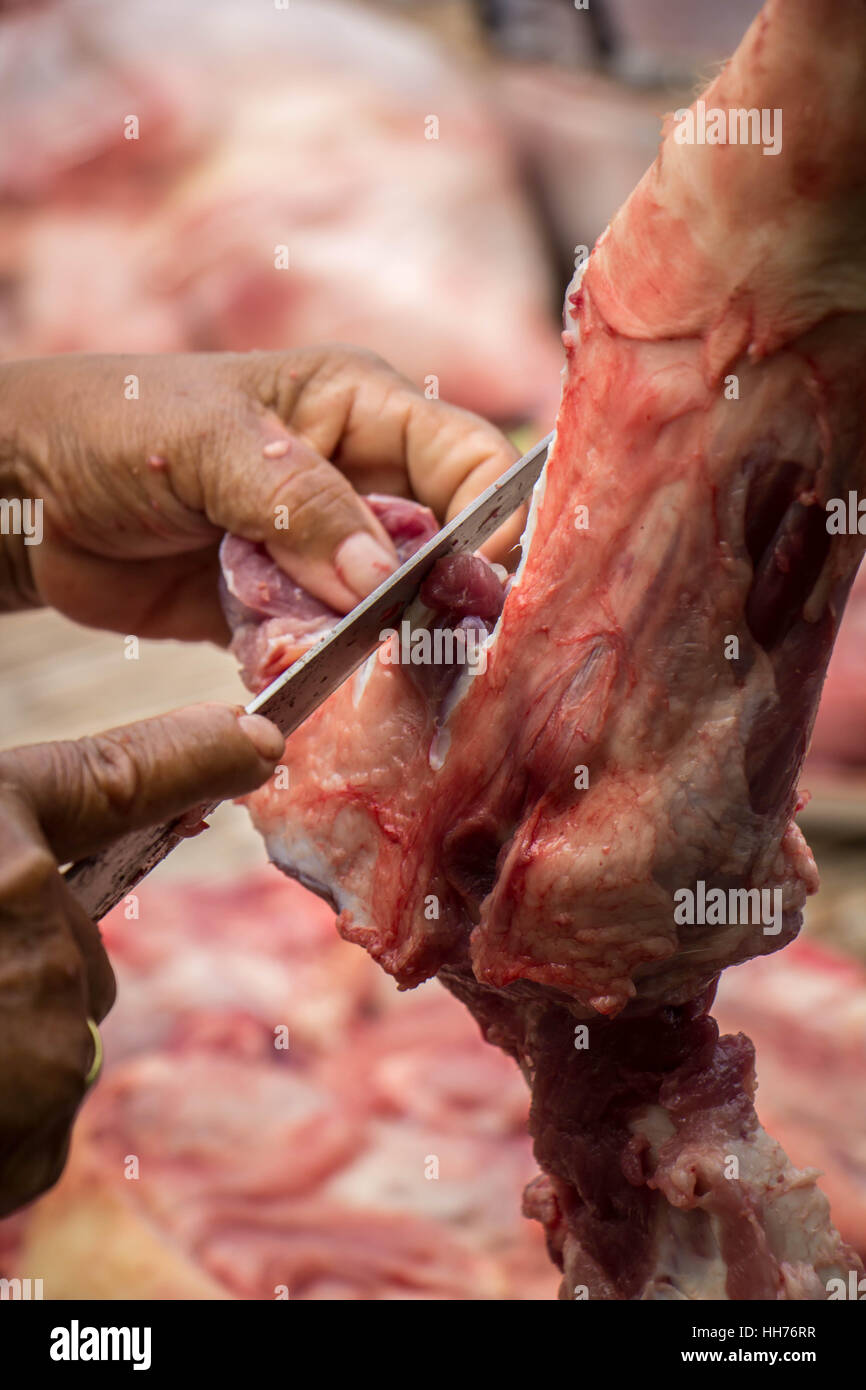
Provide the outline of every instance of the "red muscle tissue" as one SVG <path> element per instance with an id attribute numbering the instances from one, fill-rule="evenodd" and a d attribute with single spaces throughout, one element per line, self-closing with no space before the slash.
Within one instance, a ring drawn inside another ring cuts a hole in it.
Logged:
<path id="1" fill-rule="evenodd" d="M 732 60 L 704 93 L 705 110 L 762 109 L 777 122 L 778 149 L 758 142 L 697 143 L 682 139 L 685 123 L 672 117 L 658 158 L 576 276 L 567 296 L 565 377 L 555 440 L 499 617 L 467 611 L 466 594 L 490 595 L 490 572 L 477 560 L 469 584 L 449 561 L 408 616 L 415 626 L 472 623 L 486 634 L 483 669 L 417 669 L 380 652 L 287 742 L 288 789 L 271 786 L 249 800 L 273 861 L 336 903 L 342 935 L 361 944 L 405 987 L 436 975 L 476 1016 L 486 1037 L 516 1058 L 532 1088 L 531 1130 L 543 1176 L 527 1189 L 526 1210 L 543 1222 L 566 1297 L 818 1299 L 860 1262 L 838 1236 L 812 1174 L 796 1170 L 756 1121 L 753 1047 L 743 1035 L 721 1037 L 708 1012 L 722 967 L 779 949 L 798 933 L 805 896 L 818 887 L 814 861 L 795 823 L 798 777 L 833 640 L 863 547 L 862 536 L 828 534 L 825 504 L 863 484 L 866 140 L 866 9 L 854 0 L 835 0 L 818 14 L 806 0 L 769 0 Z M 684 899 L 714 904 L 706 914 L 683 912 Z"/>

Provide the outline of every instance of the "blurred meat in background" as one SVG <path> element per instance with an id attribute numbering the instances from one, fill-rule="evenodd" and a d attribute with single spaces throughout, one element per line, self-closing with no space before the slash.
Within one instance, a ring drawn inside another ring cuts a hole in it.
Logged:
<path id="1" fill-rule="evenodd" d="M 834 770 L 840 775 L 866 776 L 866 569 L 861 569 L 855 581 L 839 633 L 814 730 L 810 753 L 811 765 L 818 775 L 823 769 L 832 776 Z"/>
<path id="2" fill-rule="evenodd" d="M 469 75 L 415 31 L 328 0 L 294 0 L 287 10 L 223 0 L 203 6 L 171 0 L 57 0 L 7 17 L 0 42 L 0 125 L 20 136 L 4 141 L 1 159 L 4 352 L 20 356 L 46 352 L 282 348 L 334 339 L 379 351 L 423 387 L 434 377 L 440 394 L 498 419 L 547 418 L 555 405 L 560 364 L 550 275 L 500 127 Z"/>
<path id="3" fill-rule="evenodd" d="M 539 1226 L 520 1217 L 521 1190 L 536 1172 L 526 1128 L 528 1090 L 513 1063 L 485 1043 L 467 1013 L 437 983 L 401 996 L 367 955 L 338 939 L 332 912 L 317 898 L 271 871 L 260 870 L 231 885 L 142 886 L 135 920 L 117 908 L 104 925 L 124 1002 L 105 1023 L 106 1069 L 80 1116 L 68 1167 L 58 1186 L 29 1212 L 0 1224 L 0 1270 L 11 1278 L 38 1267 L 47 1298 L 275 1298 L 285 1288 L 293 1299 L 553 1299 L 557 1282 Z"/>
<path id="4" fill-rule="evenodd" d="M 422 387 L 494 418 L 528 442 L 550 428 L 559 393 L 561 298 L 578 246 L 590 246 L 656 154 L 661 122 L 736 45 L 759 0 L 543 0 L 393 0 L 379 4 L 226 0 L 7 0 L 0 12 L 0 353 L 8 358 L 63 352 L 281 348 L 339 339 L 379 351 Z M 118 908 L 107 929 L 121 994 L 105 1029 L 107 1069 L 83 1111 L 68 1171 L 55 1191 L 0 1228 L 0 1274 L 43 1277 L 47 1297 L 173 1297 L 322 1298 L 548 1298 L 557 1285 L 536 1225 L 519 1218 L 519 1192 L 535 1170 L 525 1129 L 527 1094 L 518 1075 L 435 983 L 401 997 L 363 953 L 337 939 L 328 908 L 260 864 L 261 846 L 238 809 L 225 807 L 141 889 L 137 918 Z M 866 1065 L 866 679 L 866 581 L 860 580 L 844 620 L 805 778 L 814 798 L 801 816 L 825 880 L 799 944 L 726 973 L 718 1003 L 722 1028 L 748 1031 L 758 1047 L 758 1115 L 798 1164 L 820 1166 L 841 1233 L 866 1254 L 866 1124 L 856 1102 Z M 243 699 L 232 659 L 221 652 L 142 641 L 140 661 L 124 661 L 121 638 L 79 630 L 49 612 L 4 619 L 3 745 L 84 733 L 202 697 Z M 288 1029 L 288 1049 L 273 1046 L 279 1026 Z"/>

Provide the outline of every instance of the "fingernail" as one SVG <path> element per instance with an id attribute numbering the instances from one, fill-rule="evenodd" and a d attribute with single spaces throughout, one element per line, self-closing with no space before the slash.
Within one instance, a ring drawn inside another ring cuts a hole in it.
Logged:
<path id="1" fill-rule="evenodd" d="M 334 562 L 339 578 L 362 599 L 380 585 L 395 570 L 395 562 L 378 542 L 366 532 L 356 532 L 343 541 L 336 553 Z"/>
<path id="2" fill-rule="evenodd" d="M 245 714 L 238 718 L 239 726 L 261 757 L 269 761 L 276 761 L 284 751 L 285 739 L 278 729 L 268 720 L 262 716 Z"/>

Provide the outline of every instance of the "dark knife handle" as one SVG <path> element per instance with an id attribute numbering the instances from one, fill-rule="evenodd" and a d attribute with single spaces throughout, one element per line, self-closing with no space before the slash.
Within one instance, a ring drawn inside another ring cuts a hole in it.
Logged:
<path id="1" fill-rule="evenodd" d="M 77 862 L 64 872 L 64 879 L 91 918 L 98 921 L 132 891 L 138 883 L 180 843 L 183 837 L 176 834 L 169 824 L 129 833 L 99 853 Z"/>

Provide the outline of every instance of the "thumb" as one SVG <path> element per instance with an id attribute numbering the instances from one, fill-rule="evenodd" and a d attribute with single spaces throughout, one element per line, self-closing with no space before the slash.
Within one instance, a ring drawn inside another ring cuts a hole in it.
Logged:
<path id="1" fill-rule="evenodd" d="M 169 820 L 195 805 L 244 794 L 264 783 L 284 749 L 284 738 L 272 723 L 259 716 L 246 716 L 242 709 L 216 704 L 201 704 L 78 740 L 31 745 L 0 754 L 0 784 L 17 793 L 30 805 L 57 860 L 62 863 L 90 855 L 125 833 Z"/>
<path id="2" fill-rule="evenodd" d="M 217 448 L 198 460 L 200 503 L 212 524 L 248 540 L 264 544 L 272 558 L 294 581 L 339 612 L 349 611 L 389 576 L 399 563 L 388 533 L 342 473 L 305 440 L 290 430 L 273 411 L 253 415 L 227 433 Z"/>

